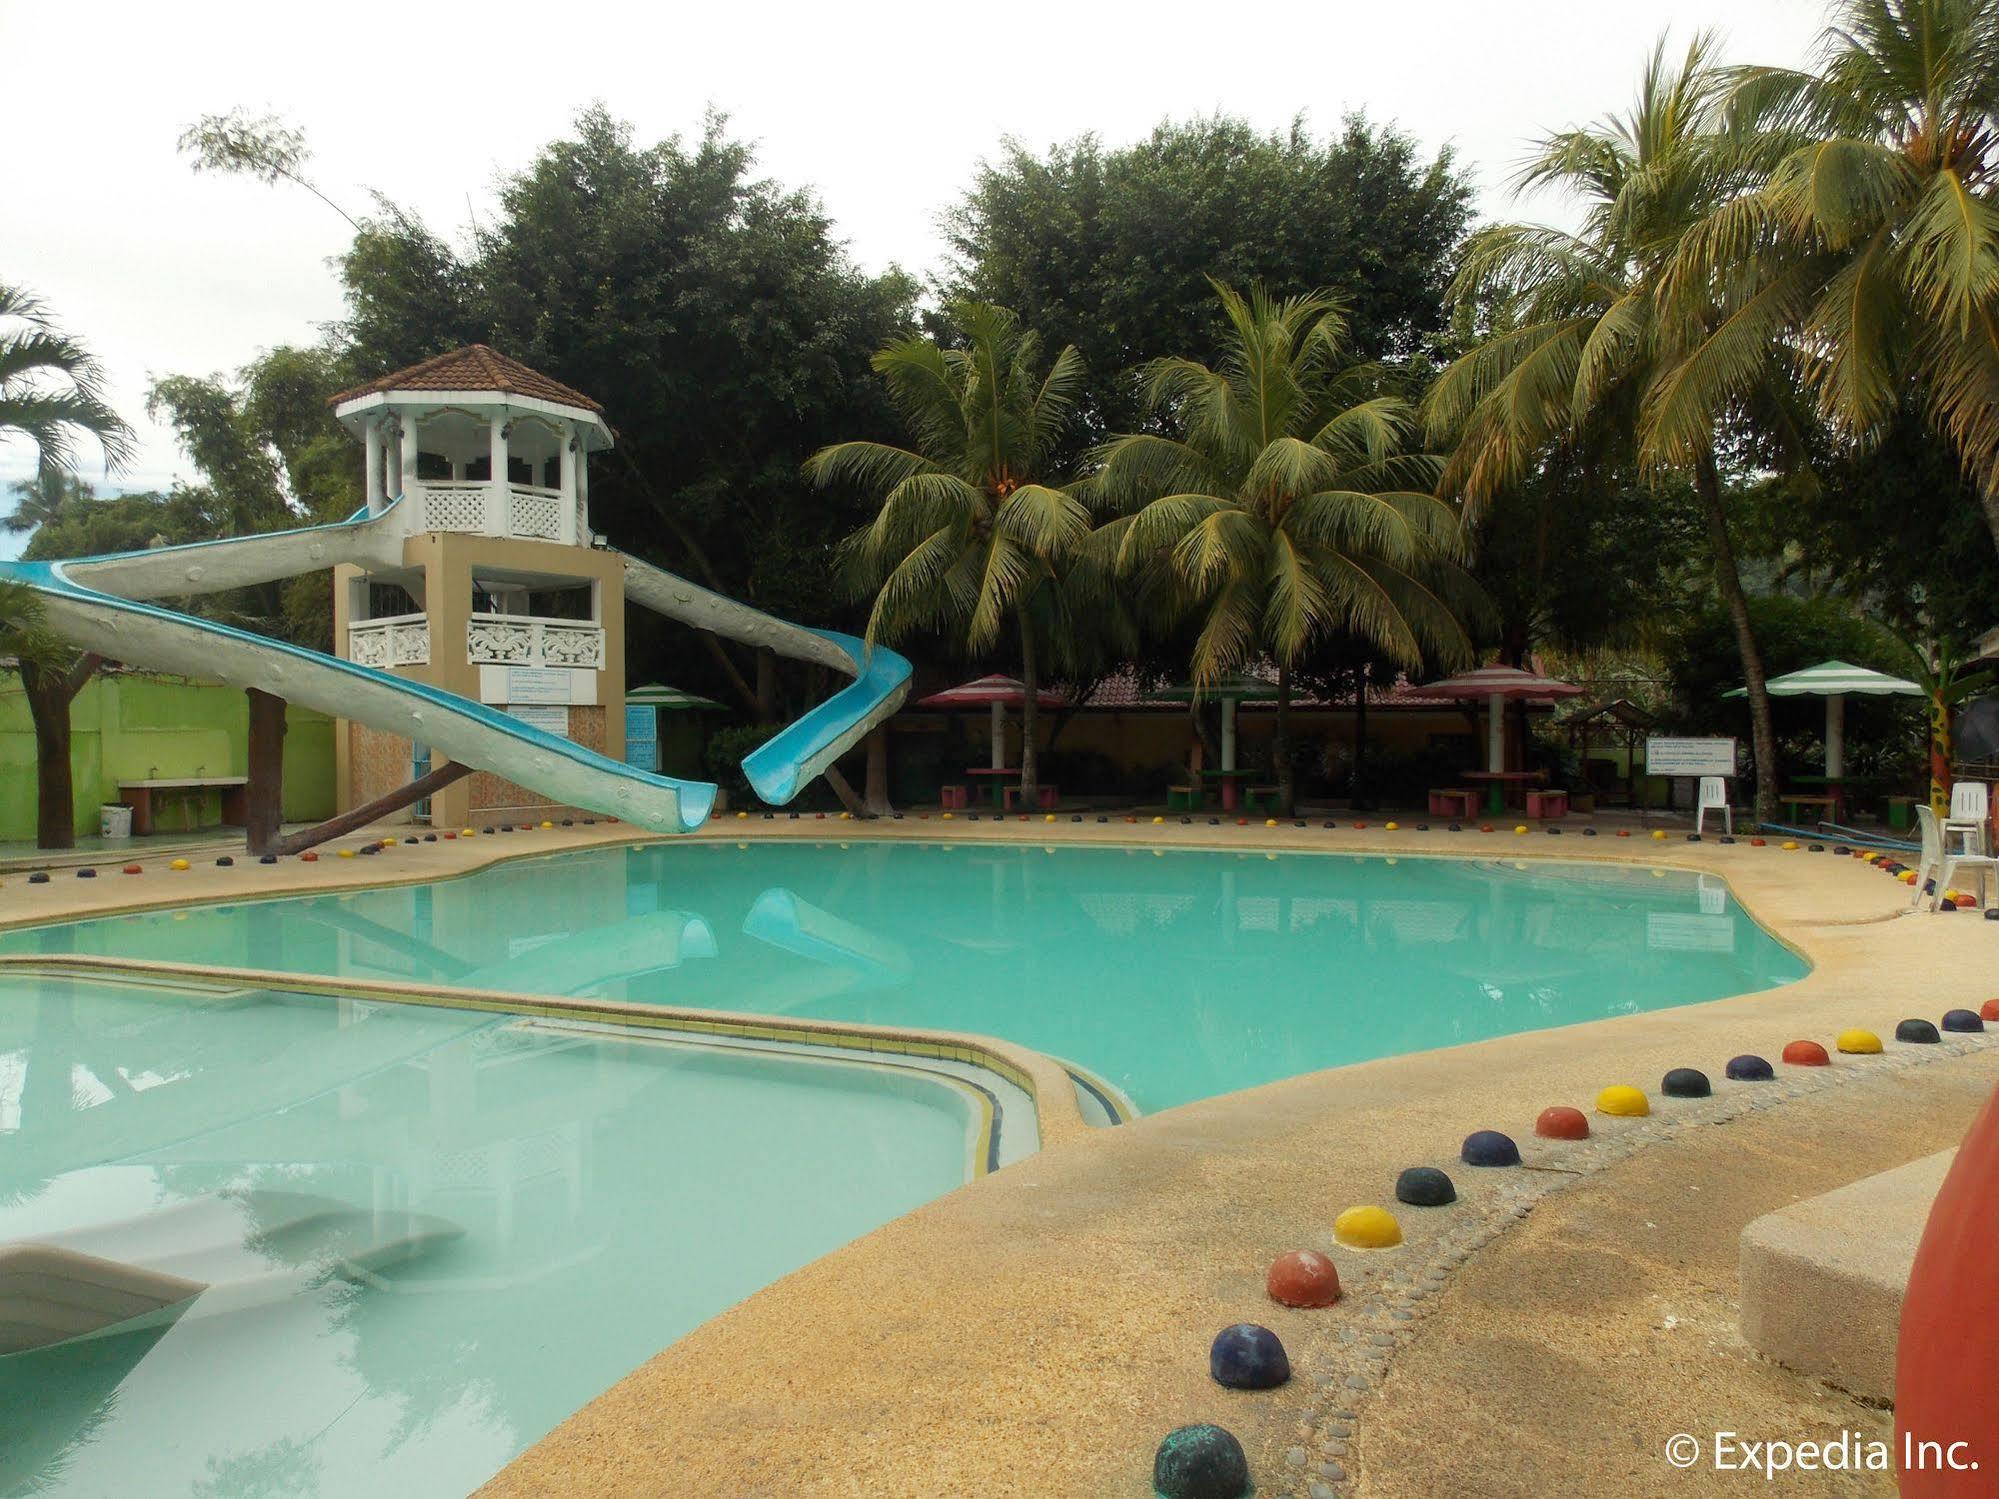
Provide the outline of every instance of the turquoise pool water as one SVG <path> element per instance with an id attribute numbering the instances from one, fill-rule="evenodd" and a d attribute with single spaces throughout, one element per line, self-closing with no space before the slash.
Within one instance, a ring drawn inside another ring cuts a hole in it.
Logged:
<path id="1" fill-rule="evenodd" d="M 239 992 L 226 997 L 18 976 L 0 980 L 0 1292 L 9 1242 L 53 1239 L 108 1259 L 158 1266 L 213 1287 L 155 1324 L 0 1357 L 0 1494 L 196 1496 L 200 1499 L 465 1494 L 589 1399 L 688 1329 L 788 1271 L 963 1182 L 975 1105 L 954 1086 L 836 1063 L 705 1049 L 473 1013 Z M 0 1293 L 0 1334 L 14 1313 Z"/>
<path id="2" fill-rule="evenodd" d="M 87 952 L 464 985 L 992 1033 L 1079 1063 L 1116 1083 L 1146 1111 L 1344 1063 L 1766 988 L 1801 977 L 1806 964 L 1741 912 L 1720 881 L 1622 865 L 910 843 L 728 843 L 704 839 L 523 861 L 434 885 L 120 917 L 0 935 L 0 951 Z"/>

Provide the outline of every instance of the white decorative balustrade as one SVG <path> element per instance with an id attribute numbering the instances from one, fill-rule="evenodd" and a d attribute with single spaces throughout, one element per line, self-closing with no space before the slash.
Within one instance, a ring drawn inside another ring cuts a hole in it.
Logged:
<path id="1" fill-rule="evenodd" d="M 351 623 L 348 632 L 348 658 L 357 664 L 379 669 L 428 664 L 430 660 L 430 637 L 427 616 L 415 613 Z"/>
<path id="2" fill-rule="evenodd" d="M 479 614 L 468 621 L 467 658 L 473 664 L 602 669 L 605 658 L 604 629 L 595 623 L 499 614 Z"/>
<path id="3" fill-rule="evenodd" d="M 571 543 L 576 537 L 565 533 L 565 517 L 580 516 L 581 505 L 570 506 L 560 489 L 518 484 L 495 484 L 481 480 L 428 480 L 407 486 L 414 506 L 412 526 L 418 531 L 440 531 Z"/>

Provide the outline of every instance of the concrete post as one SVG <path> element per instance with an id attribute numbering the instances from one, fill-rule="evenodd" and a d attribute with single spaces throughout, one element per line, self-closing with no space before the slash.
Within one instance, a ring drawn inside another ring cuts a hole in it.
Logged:
<path id="1" fill-rule="evenodd" d="M 283 747 L 286 730 L 286 702 L 280 697 L 253 688 L 247 689 L 248 715 L 246 840 L 250 854 L 259 855 L 274 851 L 281 833 L 282 819 Z"/>
<path id="2" fill-rule="evenodd" d="M 509 428 L 503 411 L 494 413 L 489 422 L 489 439 L 490 469 L 487 511 L 489 533 L 502 536 L 509 534 L 509 451 L 508 444 Z"/>

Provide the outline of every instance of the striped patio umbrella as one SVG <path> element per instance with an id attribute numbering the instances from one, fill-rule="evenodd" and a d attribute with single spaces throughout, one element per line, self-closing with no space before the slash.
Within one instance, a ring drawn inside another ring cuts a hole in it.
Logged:
<path id="1" fill-rule="evenodd" d="M 1005 712 L 1008 707 L 1025 707 L 1026 686 L 1017 679 L 1001 674 L 991 674 L 923 698 L 914 705 L 921 708 L 950 710 L 989 706 L 991 740 L 990 765 L 993 770 L 1005 769 Z M 1067 700 L 1066 695 L 1055 689 L 1043 688 L 1036 691 L 1037 706 L 1052 708 L 1061 707 Z"/>
<path id="2" fill-rule="evenodd" d="M 1828 781 L 1843 777 L 1844 698 L 1849 694 L 1922 696 L 1925 690 L 1915 682 L 1836 660 L 1831 660 L 1766 681 L 1766 690 L 1773 696 L 1817 695 L 1826 697 L 1825 772 Z M 1731 690 L 1725 697 L 1746 697 L 1747 687 Z"/>
<path id="3" fill-rule="evenodd" d="M 1484 698 L 1488 705 L 1488 771 L 1504 771 L 1504 705 L 1509 700 L 1541 701 L 1581 695 L 1582 687 L 1518 668 L 1495 665 L 1472 670 L 1420 688 L 1425 695 L 1474 700 Z"/>

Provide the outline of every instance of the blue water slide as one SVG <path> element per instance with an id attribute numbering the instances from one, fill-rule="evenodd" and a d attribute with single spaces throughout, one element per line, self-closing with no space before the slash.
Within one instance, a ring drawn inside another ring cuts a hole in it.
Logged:
<path id="1" fill-rule="evenodd" d="M 142 601 L 146 598 L 212 592 L 290 577 L 345 563 L 382 567 L 401 562 L 402 537 L 390 522 L 394 507 L 375 516 L 362 510 L 346 521 L 282 532 L 56 562 L 0 562 L 0 581 L 17 583 L 39 596 L 52 631 L 84 648 L 130 665 L 252 688 L 424 744 L 451 760 L 491 771 L 552 798 L 662 832 L 692 831 L 712 812 L 716 787 L 642 771 L 521 721 L 501 710 L 406 677 Z M 746 758 L 745 773 L 764 800 L 785 803 L 899 705 L 908 688 L 909 662 L 890 650 L 869 650 L 854 637 L 791 625 L 627 557 L 628 583 L 637 578 L 634 602 L 740 640 L 825 664 L 857 680 Z"/>

